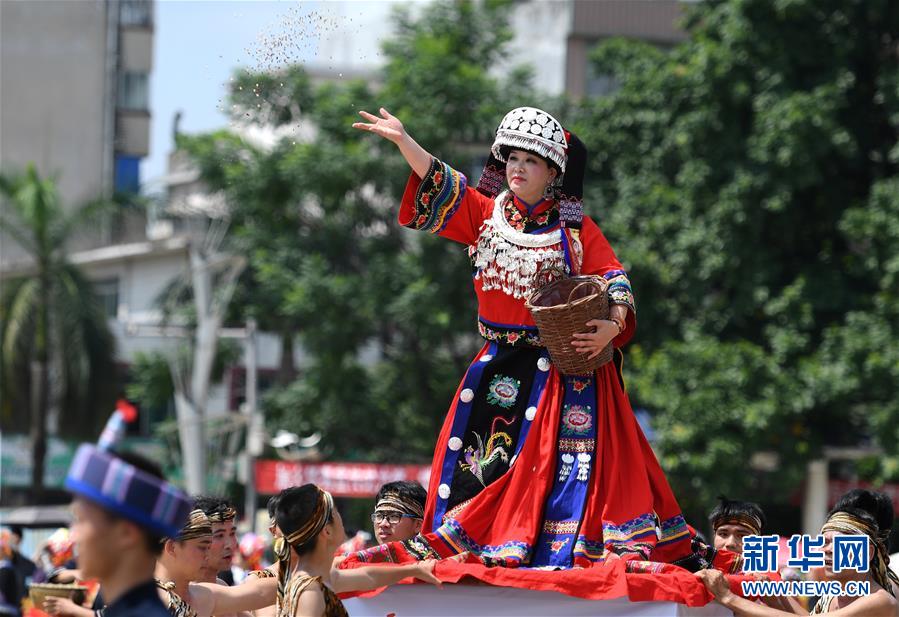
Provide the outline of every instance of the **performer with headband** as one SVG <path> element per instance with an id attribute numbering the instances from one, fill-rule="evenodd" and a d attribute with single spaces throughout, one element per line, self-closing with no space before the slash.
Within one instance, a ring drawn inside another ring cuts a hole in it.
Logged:
<path id="1" fill-rule="evenodd" d="M 201 572 L 207 558 L 212 539 L 212 526 L 207 516 L 202 510 L 196 508 L 191 511 L 187 522 L 177 535 L 163 540 L 163 551 L 160 557 L 157 572 L 157 585 L 170 613 L 174 617 L 198 617 L 201 613 L 193 608 L 193 604 L 200 604 L 191 592 L 191 583 L 200 579 Z"/>
<path id="2" fill-rule="evenodd" d="M 719 503 L 709 515 L 709 520 L 712 526 L 713 534 L 712 544 L 716 554 L 721 551 L 727 551 L 736 555 L 735 559 L 729 560 L 728 573 L 739 573 L 742 569 L 743 537 L 750 535 L 761 535 L 766 521 L 764 513 L 757 503 L 733 500 L 720 496 Z"/>
<path id="3" fill-rule="evenodd" d="M 760 506 L 756 503 L 729 499 L 721 496 L 718 504 L 708 516 L 713 530 L 712 546 L 705 556 L 711 567 L 732 574 L 742 574 L 743 554 L 743 538 L 750 535 L 762 535 L 766 522 L 766 518 Z M 766 596 L 758 599 L 763 603 L 774 608 L 796 613 L 801 613 L 804 609 L 796 598 L 785 596 Z M 767 575 L 759 574 L 756 578 L 767 579 Z"/>
<path id="4" fill-rule="evenodd" d="M 325 617 L 345 616 L 346 612 L 335 593 L 373 589 L 390 585 L 409 577 L 440 585 L 439 580 L 433 575 L 434 559 L 390 568 L 366 567 L 346 571 L 333 569 L 334 553 L 345 537 L 342 520 L 329 493 L 312 484 L 283 490 L 278 497 L 276 513 L 277 524 L 284 536 L 276 541 L 276 555 L 278 559 L 277 617 Z"/>
<path id="5" fill-rule="evenodd" d="M 350 568 L 360 561 L 404 561 L 469 551 L 496 565 L 558 568 L 587 567 L 617 558 L 673 562 L 694 569 L 702 565 L 691 550 L 691 533 L 665 477 L 633 414 L 620 374 L 621 355 L 587 376 L 563 376 L 553 365 L 525 303 L 537 285 L 537 272 L 594 275 L 607 279 L 611 314 L 608 320 L 590 319 L 570 344 L 592 359 L 611 342 L 618 351 L 634 335 L 636 308 L 627 274 L 596 223 L 582 212 L 583 181 L 587 163 L 587 149 L 575 135 L 544 110 L 524 106 L 510 111 L 501 121 L 486 165 L 475 190 L 464 174 L 427 152 L 407 133 L 401 121 L 382 108 L 379 117 L 364 111 L 354 127 L 394 142 L 412 169 L 400 207 L 399 222 L 406 227 L 433 233 L 468 246 L 478 304 L 478 328 L 485 341 L 459 386 L 436 444 L 421 536 L 402 543 L 393 542 L 349 557 L 343 565 Z"/>
<path id="6" fill-rule="evenodd" d="M 826 595 L 821 597 L 810 614 L 825 614 L 837 617 L 895 617 L 899 609 L 894 586 L 899 584 L 899 580 L 889 568 L 889 555 L 887 543 L 889 528 L 882 532 L 873 513 L 861 509 L 837 505 L 831 512 L 821 530 L 825 540 L 823 550 L 825 558 L 824 573 L 826 580 L 837 581 L 844 585 L 850 581 L 870 583 L 871 593 L 863 597 Z M 720 603 L 739 617 L 782 617 L 796 614 L 756 603 L 732 593 L 727 578 L 718 570 L 704 570 L 696 574 Z M 869 570 L 862 573 L 845 568 L 837 573 L 833 571 L 833 538 L 838 535 L 863 535 L 869 539 Z"/>
<path id="7" fill-rule="evenodd" d="M 345 536 L 340 515 L 335 508 L 330 494 L 311 484 L 282 491 L 275 502 L 277 525 L 282 535 L 276 538 L 275 551 L 278 559 L 276 576 L 250 577 L 241 585 L 230 587 L 207 583 L 189 584 L 191 603 L 198 617 L 262 609 L 275 604 L 278 617 L 318 617 L 335 614 L 343 608 L 334 593 L 370 590 L 390 585 L 411 577 L 435 584 L 440 582 L 432 573 L 436 561 L 430 560 L 392 568 L 364 567 L 348 572 L 333 570 L 334 552 Z"/>
<path id="8" fill-rule="evenodd" d="M 206 561 L 203 566 L 198 582 L 204 582 L 224 584 L 233 584 L 233 576 L 231 570 L 234 556 L 238 549 L 235 521 L 238 512 L 226 498 L 211 496 L 200 496 L 195 499 L 195 506 L 206 514 L 212 527 L 212 540 Z"/>
<path id="9" fill-rule="evenodd" d="M 191 512 L 189 521 L 174 538 L 165 539 L 157 570 L 157 580 L 160 596 L 166 603 L 172 616 L 179 617 L 209 617 L 255 610 L 273 604 L 276 592 L 276 583 L 274 579 L 256 580 L 253 585 L 227 586 L 216 583 L 201 583 L 195 582 L 204 563 L 211 543 L 212 526 L 208 518 L 202 510 L 196 509 Z"/>
<path id="10" fill-rule="evenodd" d="M 382 544 L 392 541 L 403 541 L 412 538 L 421 530 L 427 493 L 421 485 L 415 482 L 407 481 L 397 481 L 383 485 L 380 489 L 376 498 L 376 505 L 371 517 L 373 525 L 374 534 L 378 544 Z"/>

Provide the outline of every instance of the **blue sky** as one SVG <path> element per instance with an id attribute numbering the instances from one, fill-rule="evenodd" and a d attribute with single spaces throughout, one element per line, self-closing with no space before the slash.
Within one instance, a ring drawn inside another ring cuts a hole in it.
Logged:
<path id="1" fill-rule="evenodd" d="M 229 119 L 218 109 L 225 94 L 225 85 L 236 67 L 260 68 L 262 63 L 273 69 L 290 61 L 322 68 L 360 68 L 378 65 L 379 40 L 389 32 L 389 16 L 393 0 L 363 0 L 335 2 L 256 0 L 231 1 L 219 0 L 157 0 L 155 10 L 154 63 L 150 85 L 150 109 L 152 114 L 150 155 L 142 161 L 141 180 L 151 190 L 154 180 L 165 174 L 167 157 L 172 147 L 172 126 L 174 114 L 180 109 L 183 113 L 180 128 L 182 132 L 195 133 L 227 126 Z M 280 47 L 283 51 L 270 51 Z"/>

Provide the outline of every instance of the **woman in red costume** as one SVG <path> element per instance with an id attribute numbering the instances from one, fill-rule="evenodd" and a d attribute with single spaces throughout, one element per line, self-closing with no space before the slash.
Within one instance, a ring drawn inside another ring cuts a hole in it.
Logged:
<path id="1" fill-rule="evenodd" d="M 401 225 L 436 234 L 468 246 L 479 307 L 478 328 L 486 342 L 469 367 L 452 402 L 435 449 L 422 535 L 402 543 L 391 543 L 356 554 L 351 561 L 403 561 L 470 551 L 489 564 L 542 568 L 590 567 L 611 558 L 676 563 L 695 569 L 702 566 L 690 550 L 692 536 L 663 473 L 634 416 L 620 378 L 620 350 L 633 335 L 636 326 L 634 301 L 628 277 L 596 223 L 582 214 L 581 199 L 587 149 L 546 112 L 525 106 L 508 112 L 497 131 L 490 159 L 475 189 L 463 174 L 428 153 L 410 137 L 398 119 L 381 108 L 380 117 L 360 111 L 365 121 L 352 125 L 394 142 L 412 169 L 399 212 Z M 596 356 L 611 340 L 616 359 L 587 376 L 564 376 L 553 366 L 524 302 L 534 290 L 534 275 L 551 267 L 570 274 L 599 275 L 609 281 L 610 320 L 592 319 L 571 343 L 582 353 Z"/>

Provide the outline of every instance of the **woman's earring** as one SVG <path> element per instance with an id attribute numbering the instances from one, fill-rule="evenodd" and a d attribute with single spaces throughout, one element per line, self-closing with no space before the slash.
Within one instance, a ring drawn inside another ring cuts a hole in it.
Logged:
<path id="1" fill-rule="evenodd" d="M 548 183 L 545 188 L 543 194 L 543 198 L 547 200 L 554 199 L 555 195 L 555 189 L 552 183 Z"/>

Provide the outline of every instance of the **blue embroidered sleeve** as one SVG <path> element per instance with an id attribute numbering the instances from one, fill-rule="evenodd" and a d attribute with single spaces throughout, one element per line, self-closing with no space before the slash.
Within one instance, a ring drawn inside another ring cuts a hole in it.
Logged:
<path id="1" fill-rule="evenodd" d="M 410 205 L 412 208 L 411 217 L 404 221 L 405 227 L 436 233 L 443 231 L 450 219 L 459 207 L 467 188 L 467 177 L 436 158 L 433 158 L 428 172 L 421 182 Z"/>
<path id="2" fill-rule="evenodd" d="M 609 282 L 608 290 L 609 298 L 611 304 L 625 305 L 636 315 L 636 310 L 634 297 L 629 280 L 625 271 L 621 270 L 614 270 L 604 274 L 604 278 Z"/>

